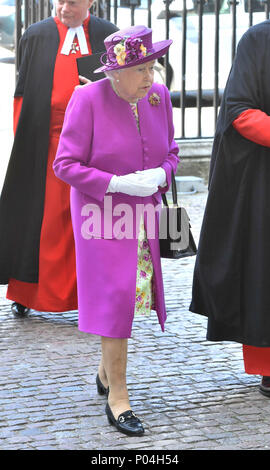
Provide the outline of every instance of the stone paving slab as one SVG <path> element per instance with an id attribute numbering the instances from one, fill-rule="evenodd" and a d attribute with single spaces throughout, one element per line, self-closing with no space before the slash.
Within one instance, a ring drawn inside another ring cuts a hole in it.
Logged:
<path id="1" fill-rule="evenodd" d="M 0 292 L 0 450 L 7 450 L 163 450 L 270 450 L 270 431 L 269 400 L 258 392 L 259 377 L 244 374 L 241 345 L 234 343 L 210 343 L 205 340 L 206 328 L 206 318 L 188 312 L 190 300 L 192 277 L 195 257 L 181 260 L 163 260 L 163 267 L 168 318 L 165 333 L 161 332 L 154 313 L 150 318 L 135 318 L 133 336 L 129 343 L 128 382 L 133 408 L 145 424 L 146 434 L 141 437 L 129 437 L 121 434 L 108 424 L 104 411 L 106 399 L 96 394 L 95 377 L 99 361 L 100 346 L 98 337 L 79 332 L 77 328 L 77 312 L 55 313 L 30 312 L 25 319 L 14 318 L 10 311 L 10 302 L 5 298 L 6 286 L 1 286 Z M 191 196 L 184 196 L 182 201 L 190 216 L 194 235 L 197 242 L 207 193 L 198 193 Z"/>

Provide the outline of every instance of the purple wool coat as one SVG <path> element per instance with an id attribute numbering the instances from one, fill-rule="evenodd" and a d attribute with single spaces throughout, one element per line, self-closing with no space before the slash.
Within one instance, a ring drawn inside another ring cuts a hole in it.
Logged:
<path id="1" fill-rule="evenodd" d="M 176 171 L 179 160 L 178 155 L 178 146 L 174 140 L 174 132 L 172 118 L 172 108 L 169 93 L 165 86 L 154 84 L 146 97 L 139 101 L 138 108 L 140 127 L 140 134 L 129 103 L 117 96 L 111 86 L 109 79 L 105 78 L 90 85 L 75 90 L 67 108 L 63 127 L 55 160 L 53 166 L 56 176 L 71 185 L 71 211 L 75 242 L 78 292 L 79 330 L 102 336 L 121 338 L 127 338 L 131 336 L 135 305 L 138 238 L 138 208 L 152 207 L 155 212 L 153 218 L 144 211 L 144 219 L 150 247 L 154 272 L 154 288 L 155 304 L 153 308 L 156 313 L 163 332 L 166 315 L 158 235 L 158 212 L 154 210 L 160 206 L 162 192 L 168 191 L 171 180 L 171 170 Z M 168 185 L 149 197 L 130 196 L 122 193 L 106 193 L 110 181 L 113 175 L 122 175 L 149 168 L 155 168 L 161 166 L 166 172 Z M 160 103 L 156 105 L 149 104 L 149 96 L 154 92 L 160 96 Z"/>

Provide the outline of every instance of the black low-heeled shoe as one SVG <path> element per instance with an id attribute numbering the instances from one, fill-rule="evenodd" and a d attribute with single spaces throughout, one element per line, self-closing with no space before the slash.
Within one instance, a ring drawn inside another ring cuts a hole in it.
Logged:
<path id="1" fill-rule="evenodd" d="M 144 434 L 144 429 L 142 424 L 140 420 L 136 416 L 132 410 L 128 410 L 120 414 L 116 420 L 112 412 L 108 403 L 107 402 L 105 410 L 109 423 L 113 425 L 121 432 L 127 435 L 132 436 L 140 436 Z"/>
<path id="2" fill-rule="evenodd" d="M 108 396 L 109 391 L 109 387 L 106 388 L 103 384 L 100 379 L 99 374 L 97 374 L 96 379 L 97 391 L 100 395 L 104 395 Z"/>
<path id="3" fill-rule="evenodd" d="M 14 315 L 18 317 L 23 317 L 27 315 L 30 309 L 29 308 L 22 305 L 16 302 L 13 302 L 11 306 L 11 310 Z"/>
<path id="4" fill-rule="evenodd" d="M 270 377 L 268 376 L 263 376 L 262 379 L 261 383 L 259 387 L 259 391 L 265 396 L 269 398 L 270 398 Z"/>

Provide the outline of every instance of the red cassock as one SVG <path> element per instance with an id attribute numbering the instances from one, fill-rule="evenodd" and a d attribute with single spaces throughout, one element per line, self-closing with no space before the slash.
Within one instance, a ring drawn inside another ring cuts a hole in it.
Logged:
<path id="1" fill-rule="evenodd" d="M 52 311 L 57 312 L 77 309 L 77 295 L 74 240 L 70 212 L 70 186 L 57 178 L 54 174 L 52 167 L 58 145 L 66 108 L 75 86 L 79 84 L 76 59 L 82 55 L 74 40 L 74 51 L 67 56 L 60 53 L 66 36 L 67 28 L 57 17 L 55 19 L 59 33 L 60 41 L 55 64 L 53 86 L 51 100 L 50 136 L 48 156 L 44 211 L 40 241 L 39 268 L 39 283 L 27 283 L 10 278 L 7 293 L 7 298 L 30 308 L 40 311 Z M 23 98 L 19 97 L 14 100 L 14 129 L 16 129 Z M 89 51 L 91 55 L 91 49 L 88 31 L 88 24 L 90 17 L 88 16 L 83 25 Z"/>
<path id="2" fill-rule="evenodd" d="M 270 147 L 270 116 L 258 109 L 248 109 L 239 115 L 232 124 L 238 132 L 246 138 L 260 145 Z M 266 376 L 270 376 L 270 348 L 264 347 L 258 347 L 246 345 L 243 345 L 243 354 L 245 369 L 246 373 Z"/>

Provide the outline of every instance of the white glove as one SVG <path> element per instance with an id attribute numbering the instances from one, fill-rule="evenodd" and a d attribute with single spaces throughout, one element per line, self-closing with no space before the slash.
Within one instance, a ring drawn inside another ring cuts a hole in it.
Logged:
<path id="1" fill-rule="evenodd" d="M 119 192 L 127 194 L 133 196 L 139 196 L 144 197 L 149 196 L 153 194 L 159 190 L 156 184 L 151 182 L 151 183 L 147 182 L 138 174 L 134 173 L 130 173 L 130 174 L 118 176 L 114 175 L 111 180 L 107 189 L 107 192 Z"/>
<path id="2" fill-rule="evenodd" d="M 159 167 L 157 168 L 144 170 L 140 171 L 136 171 L 136 174 L 140 174 L 143 179 L 143 182 L 147 184 L 154 184 L 157 186 L 164 187 L 167 185 L 166 174 L 165 170 L 163 168 Z"/>

